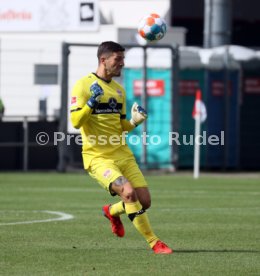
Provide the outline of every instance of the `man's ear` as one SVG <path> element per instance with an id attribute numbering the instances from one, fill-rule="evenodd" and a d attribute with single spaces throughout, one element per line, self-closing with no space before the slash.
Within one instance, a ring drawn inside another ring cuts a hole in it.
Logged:
<path id="1" fill-rule="evenodd" d="M 101 57 L 99 61 L 100 63 L 104 64 L 104 63 L 106 59 L 105 57 Z"/>
<path id="2" fill-rule="evenodd" d="M 99 63 L 102 64 L 104 64 L 106 59 L 106 57 L 102 56 L 104 57 L 100 57 Z"/>

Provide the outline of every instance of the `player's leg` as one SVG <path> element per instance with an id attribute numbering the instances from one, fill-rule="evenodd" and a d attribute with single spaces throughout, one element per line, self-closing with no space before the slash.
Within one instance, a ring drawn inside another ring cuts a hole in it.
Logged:
<path id="1" fill-rule="evenodd" d="M 150 193 L 148 187 L 138 187 L 140 188 L 135 188 L 135 189 L 137 196 L 137 197 L 141 204 L 143 208 L 143 209 L 148 210 L 146 209 L 150 208 L 151 204 L 151 198 Z"/>
<path id="2" fill-rule="evenodd" d="M 113 216 L 117 217 L 125 213 L 124 201 L 123 203 L 123 201 L 120 201 L 114 204 L 110 205 L 110 214 Z"/>
<path id="3" fill-rule="evenodd" d="M 159 241 L 158 237 L 155 235 L 150 225 L 148 217 L 137 196 L 136 190 L 132 186 L 130 182 L 123 176 L 115 180 L 111 185 L 111 189 L 119 195 L 124 203 L 126 213 L 132 222 L 135 227 L 139 232 L 147 241 L 151 248 L 153 248 L 155 244 Z"/>
<path id="4" fill-rule="evenodd" d="M 120 170 L 123 174 L 129 181 L 135 189 L 137 196 L 138 199 L 145 210 L 149 208 L 151 204 L 151 198 L 147 183 L 135 160 L 134 158 L 130 159 L 124 160 L 119 163 L 119 166 Z"/>
<path id="5" fill-rule="evenodd" d="M 92 162 L 90 167 L 88 168 L 88 172 L 91 177 L 98 181 L 99 184 L 109 192 L 113 197 L 117 194 L 112 191 L 110 187 L 112 182 L 116 179 L 122 175 L 122 174 L 118 168 L 114 163 L 113 160 L 99 159 Z M 104 205 L 102 208 L 103 213 L 106 218 L 110 220 L 112 232 L 119 237 L 123 237 L 125 233 L 123 225 L 120 219 L 120 214 L 125 213 L 124 204 L 123 206 L 123 201 L 118 202 L 118 203 L 111 205 L 112 204 Z"/>
<path id="6" fill-rule="evenodd" d="M 142 206 L 144 210 L 147 210 L 151 205 L 151 198 L 149 190 L 147 187 L 138 187 L 140 188 L 136 188 L 135 191 L 137 195 L 137 197 Z M 116 216 L 117 216 L 121 215 L 125 213 L 125 208 L 124 203 L 123 201 L 119 201 L 119 202 L 114 204 L 110 206 L 110 211 L 111 215 Z"/>
<path id="7" fill-rule="evenodd" d="M 121 164 L 120 169 L 124 174 L 124 175 L 131 184 L 131 186 L 134 190 L 135 194 L 135 197 L 133 197 L 134 202 L 130 202 L 131 204 L 125 204 L 126 213 L 137 229 L 146 239 L 155 253 L 158 254 L 169 254 L 173 251 L 165 244 L 158 239 L 153 232 L 151 228 L 147 214 L 145 211 L 150 207 L 151 203 L 151 198 L 149 190 L 147 184 L 143 175 L 135 161 L 136 160 L 128 160 L 123 164 Z M 146 236 L 147 232 L 149 234 Z"/>
<path id="8" fill-rule="evenodd" d="M 135 189 L 136 194 L 138 199 L 142 206 L 144 210 L 147 210 L 151 205 L 151 198 L 150 193 L 148 187 L 140 187 Z M 123 201 L 119 201 L 119 202 L 114 204 L 110 206 L 110 214 L 114 216 L 119 216 L 125 213 L 125 208 L 124 203 Z"/>

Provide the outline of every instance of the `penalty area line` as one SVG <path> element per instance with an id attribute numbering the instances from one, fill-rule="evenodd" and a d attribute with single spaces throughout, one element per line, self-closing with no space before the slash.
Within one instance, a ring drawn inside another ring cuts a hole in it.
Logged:
<path id="1" fill-rule="evenodd" d="M 19 222 L 1 223 L 0 222 L 0 226 L 13 225 L 31 224 L 38 223 L 44 223 L 48 222 L 61 221 L 70 220 L 74 218 L 74 216 L 73 215 L 61 212 L 53 211 L 44 210 L 42 211 L 32 211 L 35 212 L 40 212 L 49 214 L 53 215 L 57 215 L 59 217 L 47 219 L 41 220 L 21 221 Z"/>

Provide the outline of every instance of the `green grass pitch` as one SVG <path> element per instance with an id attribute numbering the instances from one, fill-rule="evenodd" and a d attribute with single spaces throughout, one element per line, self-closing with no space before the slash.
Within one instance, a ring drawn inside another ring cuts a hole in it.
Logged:
<path id="1" fill-rule="evenodd" d="M 85 174 L 27 173 L 0 173 L 0 275 L 60 275 L 64 276 L 69 275 L 174 275 L 260 275 L 260 175 L 254 177 L 219 175 L 203 175 L 198 181 L 187 175 L 146 176 L 152 196 L 152 207 L 147 211 L 154 230 L 159 237 L 174 249 L 174 254 L 163 256 L 153 254 L 142 237 L 137 232 L 126 217 L 122 218 L 126 231 L 126 236 L 121 239 L 111 235 L 109 222 L 102 216 L 101 208 L 105 203 L 116 202 L 117 198 L 112 198 L 96 183 Z M 54 212 L 61 212 L 75 216 L 72 220 L 41 222 L 38 221 L 56 218 L 59 215 L 43 212 L 47 210 Z"/>

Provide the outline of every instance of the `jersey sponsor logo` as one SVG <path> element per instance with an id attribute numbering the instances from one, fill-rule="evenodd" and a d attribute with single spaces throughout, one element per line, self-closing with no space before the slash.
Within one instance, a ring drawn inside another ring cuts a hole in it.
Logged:
<path id="1" fill-rule="evenodd" d="M 77 98 L 78 97 L 75 96 L 71 97 L 71 105 L 77 105 Z"/>
<path id="2" fill-rule="evenodd" d="M 108 102 L 109 106 L 113 109 L 117 106 L 117 100 L 115 98 L 111 97 L 112 98 L 109 98 Z"/>
<path id="3" fill-rule="evenodd" d="M 99 103 L 97 107 L 93 110 L 92 114 L 110 114 L 117 113 L 121 114 L 122 107 L 122 103 L 115 103 L 113 100 L 109 102 L 111 103 Z"/>

